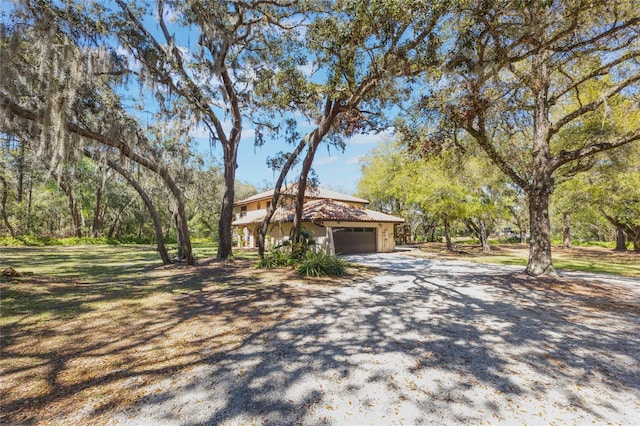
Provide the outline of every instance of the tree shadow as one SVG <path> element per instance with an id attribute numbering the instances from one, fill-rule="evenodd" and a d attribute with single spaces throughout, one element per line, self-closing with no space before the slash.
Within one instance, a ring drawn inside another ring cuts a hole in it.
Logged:
<path id="1" fill-rule="evenodd" d="M 516 273 L 473 264 L 456 270 L 435 262 L 399 259 L 391 270 L 371 279 L 339 283 L 303 281 L 293 285 L 294 277 L 247 270 L 247 264 L 225 265 L 212 261 L 195 268 L 185 267 L 166 280 L 128 290 L 103 291 L 101 303 L 123 302 L 130 309 L 102 323 L 66 327 L 68 341 L 84 333 L 108 335 L 119 328 L 127 338 L 97 339 L 49 353 L 39 348 L 28 351 L 18 345 L 27 338 L 45 340 L 55 330 L 45 329 L 38 336 L 22 323 L 10 329 L 2 356 L 36 358 L 40 362 L 21 371 L 9 370 L 4 374 L 20 374 L 46 366 L 49 392 L 14 399 L 4 410 L 8 420 L 38 420 L 37 413 L 52 403 L 110 385 L 137 387 L 137 392 L 128 402 L 117 394 L 103 399 L 84 414 L 89 419 L 105 418 L 122 422 L 152 420 L 170 424 L 219 424 L 223 423 L 292 424 L 466 422 L 512 419 L 519 403 L 521 422 L 554 398 L 560 407 L 598 421 L 625 418 L 615 396 L 631 397 L 640 391 L 638 293 L 630 291 L 613 300 L 605 287 L 587 283 L 572 290 L 560 283 L 530 280 Z M 63 375 L 75 361 L 116 355 L 125 361 L 119 368 L 66 383 Z M 164 296 L 169 301 L 146 312 L 135 301 Z M 179 347 L 167 346 L 167 341 L 180 342 Z M 30 418 L 21 418 L 19 413 L 29 413 Z"/>

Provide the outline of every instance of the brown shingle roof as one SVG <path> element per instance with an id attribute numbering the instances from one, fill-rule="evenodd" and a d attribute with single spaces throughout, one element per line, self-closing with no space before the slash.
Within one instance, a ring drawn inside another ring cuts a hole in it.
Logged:
<path id="1" fill-rule="evenodd" d="M 307 222 L 324 221 L 367 222 L 376 222 L 403 223 L 405 219 L 383 213 L 362 208 L 354 207 L 342 202 L 328 199 L 311 200 L 306 203 L 303 208 L 302 220 Z M 266 210 L 255 211 L 247 212 L 247 215 L 233 222 L 235 226 L 252 224 L 261 222 L 265 216 Z M 278 209 L 271 222 L 292 222 L 294 214 L 293 208 L 287 209 Z"/>

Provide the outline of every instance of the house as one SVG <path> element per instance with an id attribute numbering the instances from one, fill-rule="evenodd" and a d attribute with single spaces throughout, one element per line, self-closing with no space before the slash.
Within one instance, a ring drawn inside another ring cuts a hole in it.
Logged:
<path id="1" fill-rule="evenodd" d="M 394 232 L 395 225 L 404 223 L 404 219 L 364 208 L 370 202 L 364 199 L 321 188 L 306 188 L 302 219 L 302 227 L 312 234 L 317 248 L 331 254 L 363 253 L 368 252 L 391 252 L 395 249 Z M 273 197 L 273 189 L 253 196 L 235 203 L 236 220 L 232 223 L 236 227 L 238 247 L 257 247 L 258 230 Z M 289 185 L 282 191 L 278 207 L 269 225 L 266 241 L 268 248 L 288 240 L 292 227 L 296 192 L 296 185 Z"/>

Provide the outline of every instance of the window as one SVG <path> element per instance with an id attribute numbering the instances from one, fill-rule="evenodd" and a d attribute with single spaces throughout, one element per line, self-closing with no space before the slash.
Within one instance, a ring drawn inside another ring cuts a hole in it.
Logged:
<path id="1" fill-rule="evenodd" d="M 240 209 L 240 217 L 242 217 L 246 216 L 247 212 L 247 206 L 242 206 Z"/>

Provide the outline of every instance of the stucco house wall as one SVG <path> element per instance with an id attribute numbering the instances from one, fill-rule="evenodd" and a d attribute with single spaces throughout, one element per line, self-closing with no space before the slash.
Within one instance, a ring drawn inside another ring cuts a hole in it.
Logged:
<path id="1" fill-rule="evenodd" d="M 307 201 L 304 206 L 302 226 L 313 235 L 317 249 L 335 255 L 334 236 L 333 231 L 336 227 L 346 231 L 364 231 L 375 232 L 375 252 L 391 252 L 395 249 L 394 226 L 405 221 L 401 218 L 365 209 L 367 200 L 326 190 L 321 190 L 313 196 L 305 197 Z M 256 247 L 258 230 L 271 199 L 272 191 L 254 196 L 236 203 L 236 236 L 239 247 Z M 287 199 L 275 214 L 268 229 L 266 242 L 267 248 L 277 246 L 288 239 L 292 228 L 292 214 L 291 203 L 293 199 L 291 195 L 285 195 Z M 365 237 L 367 250 L 372 252 L 373 244 L 372 237 L 362 235 L 352 238 L 345 234 L 340 234 L 342 241 L 357 241 L 361 237 Z M 335 202 L 334 198 L 341 200 Z M 346 250 L 347 246 L 341 246 Z"/>

